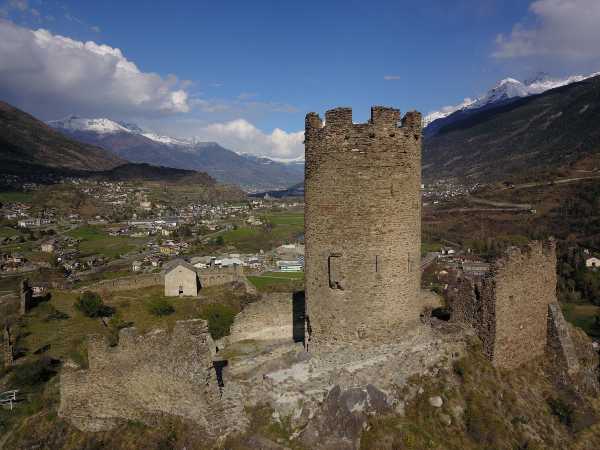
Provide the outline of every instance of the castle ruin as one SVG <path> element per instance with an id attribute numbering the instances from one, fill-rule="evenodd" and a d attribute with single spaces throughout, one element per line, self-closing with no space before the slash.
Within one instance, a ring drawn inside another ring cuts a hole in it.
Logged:
<path id="1" fill-rule="evenodd" d="M 451 284 L 448 295 L 452 314 L 452 320 L 472 325 L 482 342 L 484 352 L 495 366 L 507 369 L 513 369 L 534 359 L 544 356 L 550 350 L 560 356 L 560 361 L 569 367 L 570 372 L 576 369 L 576 360 L 566 324 L 556 298 L 556 246 L 554 240 L 543 241 L 533 241 L 523 248 L 512 247 L 493 263 L 488 273 L 482 277 L 470 277 L 460 273 Z"/>
<path id="2" fill-rule="evenodd" d="M 450 322 L 418 319 L 429 305 L 420 291 L 420 188 L 421 114 L 408 112 L 401 121 L 399 110 L 373 106 L 368 124 L 353 124 L 351 109 L 339 108 L 326 112 L 325 125 L 314 112 L 306 116 L 306 185 L 305 190 L 306 296 L 266 295 L 237 314 L 230 335 L 219 340 L 217 349 L 203 320 L 178 321 L 172 333 L 161 329 L 139 336 L 134 329 L 121 330 L 118 346 L 110 348 L 102 337 L 90 337 L 88 344 L 89 369 L 65 366 L 61 375 L 60 416 L 84 431 L 107 430 L 128 419 L 151 423 L 165 413 L 192 421 L 214 438 L 249 428 L 249 409 L 266 404 L 273 409 L 273 417 L 289 420 L 299 439 L 311 449 L 326 441 L 326 448 L 357 448 L 357 441 L 313 424 L 337 422 L 356 424 L 358 437 L 366 425 L 371 405 L 379 404 L 381 411 L 403 411 L 402 388 L 415 376 L 435 376 L 466 354 L 473 337 L 479 336 L 485 353 L 498 368 L 511 369 L 544 356 L 566 382 L 578 378 L 596 388 L 597 356 L 585 340 L 591 356 L 587 365 L 581 363 L 556 298 L 556 251 L 554 241 L 534 242 L 523 248 L 512 248 L 494 263 L 485 277 L 469 277 L 460 272 L 449 289 Z M 221 272 L 205 272 L 204 282 L 219 284 L 229 279 Z M 307 353 L 304 340 L 305 321 L 310 340 Z M 340 403 L 327 403 L 333 397 L 340 398 Z"/>
<path id="3" fill-rule="evenodd" d="M 198 424 L 210 435 L 217 436 L 221 433 L 244 429 L 246 424 L 242 400 L 236 397 L 237 391 L 234 384 L 230 384 L 226 393 L 221 391 L 213 361 L 215 349 L 206 321 L 198 319 L 177 322 L 173 331 L 157 330 L 140 336 L 133 327 L 121 330 L 117 347 L 110 347 L 103 336 L 89 336 L 88 341 L 88 369 L 64 367 L 61 377 L 61 399 L 59 415 L 69 419 L 73 425 L 84 431 L 98 431 L 112 428 L 121 421 L 136 420 L 151 424 L 163 413 L 185 418 Z"/>
<path id="4" fill-rule="evenodd" d="M 316 113 L 306 115 L 305 130 L 306 163 L 305 168 L 305 270 L 307 308 L 311 344 L 352 342 L 357 339 L 374 340 L 396 333 L 399 327 L 417 321 L 420 311 L 418 300 L 420 285 L 421 203 L 420 198 L 422 127 L 420 112 L 409 112 L 401 119 L 400 110 L 378 106 L 372 108 L 369 123 L 354 124 L 351 108 L 338 108 L 325 112 L 325 125 Z"/>

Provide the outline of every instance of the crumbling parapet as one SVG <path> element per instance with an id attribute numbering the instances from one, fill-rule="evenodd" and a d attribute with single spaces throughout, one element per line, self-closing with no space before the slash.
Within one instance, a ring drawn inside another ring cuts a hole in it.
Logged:
<path id="1" fill-rule="evenodd" d="M 151 424 L 162 414 L 178 416 L 196 423 L 210 435 L 240 431 L 248 425 L 237 385 L 230 384 L 220 389 L 213 363 L 214 344 L 208 332 L 207 322 L 202 320 L 178 321 L 172 332 L 157 330 L 141 335 L 133 328 L 121 330 L 117 347 L 110 347 L 102 336 L 91 336 L 88 342 L 89 369 L 85 370 L 66 366 L 61 375 L 61 399 L 59 415 L 83 431 L 98 431 L 110 429 L 121 421 L 136 420 Z"/>
<path id="2" fill-rule="evenodd" d="M 307 308 L 311 342 L 309 349 L 323 344 L 350 343 L 359 339 L 376 341 L 392 337 L 403 327 L 418 321 L 421 310 L 418 300 L 420 285 L 421 200 L 420 195 L 421 165 L 421 115 L 416 112 L 407 113 L 402 120 L 398 109 L 374 106 L 368 123 L 353 123 L 351 108 L 338 108 L 325 112 L 325 124 L 316 113 L 306 115 L 305 141 L 306 153 L 305 176 L 305 271 Z"/>

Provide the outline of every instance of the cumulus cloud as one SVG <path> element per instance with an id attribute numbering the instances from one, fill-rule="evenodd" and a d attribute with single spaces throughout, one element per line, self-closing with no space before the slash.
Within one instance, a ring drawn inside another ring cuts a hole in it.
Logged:
<path id="1" fill-rule="evenodd" d="M 290 160 L 304 157 L 304 131 L 289 132 L 276 128 L 270 133 L 266 133 L 244 119 L 238 119 L 224 123 L 215 123 L 204 126 L 196 131 L 197 139 L 203 141 L 215 141 L 224 146 L 238 152 L 245 152 L 280 160 Z"/>
<path id="2" fill-rule="evenodd" d="M 185 112 L 190 110 L 188 95 L 184 85 L 174 76 L 162 77 L 154 73 L 143 72 L 118 49 L 91 41 L 85 42 L 54 34 L 44 29 L 32 30 L 18 26 L 11 22 L 0 19 L 0 97 L 44 118 L 54 118 L 74 112 L 80 114 L 117 116 L 134 115 L 160 115 Z"/>
<path id="3" fill-rule="evenodd" d="M 528 7 L 536 19 L 533 25 L 516 24 L 509 35 L 499 34 L 496 39 L 496 48 L 492 55 L 496 58 L 503 59 L 526 57 L 547 56 L 570 60 L 595 61 L 600 59 L 600 0 L 536 0 Z"/>

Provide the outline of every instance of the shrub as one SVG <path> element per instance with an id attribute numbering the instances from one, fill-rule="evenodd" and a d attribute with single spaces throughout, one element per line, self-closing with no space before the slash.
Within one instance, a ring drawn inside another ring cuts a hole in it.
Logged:
<path id="1" fill-rule="evenodd" d="M 147 304 L 147 308 L 150 313 L 156 316 L 166 316 L 171 314 L 175 312 L 175 308 L 165 299 L 159 298 L 160 299 L 155 299 L 151 301 Z"/>
<path id="2" fill-rule="evenodd" d="M 50 306 L 50 311 L 47 316 L 45 320 L 47 321 L 60 320 L 65 320 L 70 318 L 71 317 L 67 314 L 59 310 L 52 306 Z"/>
<path id="3" fill-rule="evenodd" d="M 209 331 L 213 339 L 219 339 L 229 334 L 231 325 L 233 324 L 236 312 L 231 307 L 221 304 L 212 304 L 206 306 L 201 314 L 201 318 L 208 321 L 208 325 Z"/>
<path id="4" fill-rule="evenodd" d="M 36 361 L 20 364 L 13 367 L 12 374 L 12 383 L 18 386 L 33 387 L 44 383 L 51 379 L 57 372 L 52 368 L 52 361 L 48 358 L 41 358 Z"/>
<path id="5" fill-rule="evenodd" d="M 572 407 L 565 402 L 559 398 L 549 398 L 547 402 L 550 408 L 552 414 L 556 416 L 559 420 L 563 424 L 570 427 L 573 421 L 572 418 L 574 412 Z"/>
<path id="6" fill-rule="evenodd" d="M 85 291 L 79 298 L 75 305 L 82 313 L 88 317 L 106 317 L 114 314 L 114 308 L 111 307 L 104 304 L 99 294 L 89 291 Z"/>
<path id="7" fill-rule="evenodd" d="M 124 321 L 119 315 L 115 315 L 110 319 L 108 323 L 109 333 L 109 346 L 116 346 L 119 341 L 119 333 L 121 329 L 128 328 L 133 326 L 133 322 L 129 321 Z"/>

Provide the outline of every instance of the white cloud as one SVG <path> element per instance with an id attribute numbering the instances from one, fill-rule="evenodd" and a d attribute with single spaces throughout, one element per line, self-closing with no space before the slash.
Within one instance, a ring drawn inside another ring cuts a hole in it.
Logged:
<path id="1" fill-rule="evenodd" d="M 534 25 L 516 24 L 509 35 L 499 34 L 496 39 L 496 49 L 493 54 L 494 58 L 503 59 L 523 57 L 551 57 L 569 60 L 594 61 L 600 59 L 600 0 L 536 0 L 528 7 L 536 19 Z"/>
<path id="2" fill-rule="evenodd" d="M 399 80 L 402 78 L 398 75 L 384 75 L 384 77 L 383 77 L 385 81 L 392 81 Z"/>
<path id="3" fill-rule="evenodd" d="M 207 125 L 195 131 L 198 140 L 205 141 L 215 141 L 224 146 L 238 152 L 245 152 L 281 160 L 289 160 L 304 157 L 304 131 L 293 132 L 289 133 L 276 127 L 271 133 L 265 133 L 243 118 L 224 123 L 215 123 Z"/>
<path id="4" fill-rule="evenodd" d="M 162 77 L 157 74 L 140 71 L 136 64 L 125 57 L 119 49 L 89 41 L 83 42 L 59 35 L 55 35 L 45 29 L 31 30 L 0 19 L 0 97 L 25 109 L 29 112 L 47 118 L 54 118 L 73 112 L 80 114 L 117 116 L 134 115 L 162 115 L 189 111 L 188 93 L 176 76 Z"/>

